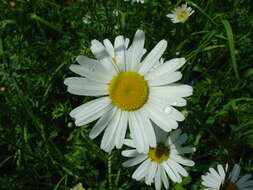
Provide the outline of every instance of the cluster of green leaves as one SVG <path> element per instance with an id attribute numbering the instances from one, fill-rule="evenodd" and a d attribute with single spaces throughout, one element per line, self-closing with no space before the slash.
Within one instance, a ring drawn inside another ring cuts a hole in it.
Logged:
<path id="1" fill-rule="evenodd" d="M 92 39 L 102 40 L 106 38 L 113 40 L 115 36 L 121 34 L 131 38 L 138 28 L 144 30 L 146 35 L 146 47 L 148 51 L 161 39 L 166 39 L 169 45 L 164 56 L 165 60 L 175 57 L 186 57 L 188 62 L 182 69 L 184 76 L 182 82 L 190 84 L 194 87 L 194 95 L 188 99 L 188 104 L 184 111 L 188 113 L 187 120 L 181 123 L 181 128 L 189 134 L 189 144 L 194 144 L 198 150 L 191 157 L 196 163 L 195 167 L 189 169 L 191 177 L 185 178 L 182 184 L 175 184 L 170 187 L 175 190 L 200 188 L 200 177 L 209 167 L 214 166 L 218 163 L 240 163 L 244 171 L 252 172 L 253 134 L 253 100 L 252 96 L 253 88 L 253 70 L 252 66 L 253 54 L 252 40 L 253 18 L 252 2 L 248 0 L 229 0 L 225 1 L 213 0 L 206 1 L 202 0 L 186 1 L 196 12 L 183 24 L 173 24 L 165 15 L 185 1 L 155 0 L 145 0 L 144 4 L 131 3 L 120 0 L 14 0 L 10 1 L 4 0 L 0 3 L 0 103 L 1 107 L 0 118 L 0 147 L 1 151 L 0 162 L 0 189 L 52 189 L 56 190 L 68 189 L 81 181 L 86 189 L 154 189 L 131 179 L 131 174 L 135 168 L 125 169 L 120 167 L 124 159 L 120 155 L 120 151 L 115 150 L 109 155 L 99 149 L 100 137 L 93 141 L 88 138 L 88 134 L 93 123 L 79 128 L 75 127 L 73 121 L 68 114 L 75 107 L 91 99 L 90 97 L 81 98 L 67 93 L 62 81 L 68 76 L 74 76 L 68 69 L 69 65 L 73 63 L 77 55 L 82 54 L 92 57 L 89 47 Z"/>

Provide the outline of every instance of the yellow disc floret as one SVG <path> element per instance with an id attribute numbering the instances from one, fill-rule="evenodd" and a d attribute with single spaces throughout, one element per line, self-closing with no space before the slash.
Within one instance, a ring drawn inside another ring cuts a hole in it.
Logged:
<path id="1" fill-rule="evenodd" d="M 184 11 L 181 11 L 177 16 L 178 21 L 179 20 L 184 20 L 187 16 L 188 18 L 189 13 L 188 15 L 188 12 Z"/>
<path id="2" fill-rule="evenodd" d="M 137 73 L 138 72 L 129 71 L 127 72 L 121 72 L 119 73 L 110 81 L 109 86 L 109 95 L 113 104 L 122 110 L 131 111 L 137 110 L 145 104 L 148 98 L 149 90 L 148 84 L 144 77 Z"/>
<path id="3" fill-rule="evenodd" d="M 223 189 L 226 190 L 239 190 L 239 189 L 235 183 L 231 182 L 227 183 L 229 184 Z"/>
<path id="4" fill-rule="evenodd" d="M 156 148 L 150 148 L 149 150 L 148 157 L 153 161 L 160 163 L 167 160 L 169 157 L 170 151 L 169 147 L 168 147 L 161 143 L 159 143 Z"/>

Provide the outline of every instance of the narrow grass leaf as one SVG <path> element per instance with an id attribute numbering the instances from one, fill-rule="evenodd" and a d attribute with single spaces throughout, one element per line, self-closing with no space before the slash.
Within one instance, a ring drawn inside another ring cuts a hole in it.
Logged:
<path id="1" fill-rule="evenodd" d="M 239 79 L 240 78 L 239 75 L 237 67 L 237 63 L 236 59 L 235 52 L 234 42 L 232 29 L 230 23 L 226 20 L 222 20 L 222 22 L 226 31 L 226 35 L 227 33 L 229 47 L 231 59 L 233 69 L 237 78 Z"/>

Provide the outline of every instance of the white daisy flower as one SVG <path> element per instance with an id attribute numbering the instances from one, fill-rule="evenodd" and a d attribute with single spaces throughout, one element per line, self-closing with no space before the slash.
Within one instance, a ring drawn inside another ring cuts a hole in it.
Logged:
<path id="1" fill-rule="evenodd" d="M 91 49 L 97 60 L 80 55 L 76 59 L 79 65 L 75 64 L 70 66 L 70 70 L 82 76 L 83 77 L 72 77 L 65 79 L 64 83 L 68 86 L 67 91 L 75 95 L 92 96 L 100 97 L 82 105 L 71 111 L 70 114 L 75 120 L 76 126 L 82 126 L 99 119 L 92 129 L 89 135 L 92 139 L 98 136 L 105 129 L 101 144 L 101 148 L 107 152 L 111 151 L 114 147 L 121 148 L 124 140 L 127 129 L 129 123 L 130 132 L 136 141 L 138 138 L 137 149 L 140 152 L 148 152 L 149 147 L 156 147 L 156 140 L 154 130 L 151 124 L 151 120 L 166 132 L 168 132 L 178 127 L 177 121 L 184 121 L 184 116 L 173 106 L 185 106 L 187 101 L 183 98 L 192 95 L 192 86 L 173 83 L 181 79 L 182 73 L 176 70 L 185 64 L 186 60 L 183 58 L 177 58 L 167 61 L 162 64 L 159 61 L 167 46 L 167 41 L 161 40 L 145 58 L 141 58 L 145 52 L 144 45 L 145 36 L 143 31 L 137 29 L 133 42 L 128 49 L 129 40 L 121 36 L 117 36 L 113 46 L 110 41 L 106 39 L 103 44 L 96 40 L 92 41 Z"/>
<path id="2" fill-rule="evenodd" d="M 240 172 L 241 168 L 238 164 L 235 164 L 232 171 L 229 174 L 228 169 L 228 165 L 226 165 L 225 169 L 220 165 L 217 166 L 217 171 L 211 167 L 206 175 L 201 176 L 202 180 L 202 185 L 208 188 L 203 189 L 205 190 L 252 190 L 253 188 L 253 180 L 248 180 L 252 177 L 249 173 L 245 175 L 239 179 Z"/>
<path id="3" fill-rule="evenodd" d="M 194 12 L 191 7 L 187 7 L 187 3 L 185 4 L 184 4 L 180 7 L 175 8 L 172 12 L 171 14 L 167 14 L 166 16 L 171 19 L 172 22 L 175 23 L 180 23 L 180 22 L 184 23 Z"/>
<path id="4" fill-rule="evenodd" d="M 77 185 L 70 189 L 71 190 L 85 190 L 82 185 L 82 183 L 78 183 Z"/>
<path id="5" fill-rule="evenodd" d="M 135 142 L 137 141 L 127 139 L 125 142 L 126 145 L 131 147 L 135 149 L 122 151 L 122 155 L 126 157 L 132 157 L 131 159 L 123 163 L 123 167 L 130 167 L 135 165 L 140 164 L 138 168 L 135 171 L 132 176 L 133 179 L 140 180 L 144 178 L 147 185 L 151 185 L 151 183 L 155 183 L 156 190 L 161 190 L 162 183 L 167 190 L 169 188 L 169 184 L 168 177 L 173 181 L 178 183 L 182 182 L 181 176 L 188 176 L 188 172 L 180 165 L 190 166 L 194 166 L 195 163 L 191 160 L 187 159 L 182 156 L 185 153 L 191 153 L 195 151 L 195 148 L 191 147 L 182 147 L 182 144 L 186 142 L 187 138 L 187 134 L 182 134 L 180 129 L 171 132 L 169 136 L 164 131 L 157 127 L 155 127 L 156 132 L 157 136 L 157 146 L 153 148 L 149 148 L 149 152 L 145 154 L 139 153 L 136 149 Z"/>
<path id="6" fill-rule="evenodd" d="M 124 0 L 127 1 L 131 1 L 132 3 L 137 2 L 138 3 L 142 3 L 143 5 L 144 1 L 145 0 Z"/>

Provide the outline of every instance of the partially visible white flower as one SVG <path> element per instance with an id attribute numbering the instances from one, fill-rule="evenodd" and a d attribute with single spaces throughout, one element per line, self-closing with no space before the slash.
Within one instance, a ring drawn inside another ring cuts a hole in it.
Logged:
<path id="1" fill-rule="evenodd" d="M 221 164 L 217 166 L 217 171 L 211 167 L 206 175 L 201 176 L 202 180 L 202 185 L 208 188 L 203 189 L 205 190 L 249 190 L 253 189 L 253 180 L 248 180 L 252 177 L 249 173 L 245 175 L 239 179 L 240 172 L 241 168 L 238 164 L 235 164 L 232 171 L 229 174 L 228 169 L 228 164 L 224 169 Z"/>
<path id="2" fill-rule="evenodd" d="M 91 22 L 91 16 L 87 15 L 85 15 L 82 19 L 83 23 L 88 24 L 92 23 Z"/>
<path id="3" fill-rule="evenodd" d="M 144 3 L 144 0 L 124 0 L 127 1 L 131 1 L 133 4 L 135 2 L 140 3 Z"/>
<path id="4" fill-rule="evenodd" d="M 71 190 L 85 190 L 82 185 L 82 183 L 78 183 L 77 185 L 70 189 Z"/>
<path id="5" fill-rule="evenodd" d="M 180 129 L 171 132 L 169 136 L 162 130 L 159 127 L 155 126 L 155 129 L 157 141 L 157 146 L 149 149 L 149 153 L 145 154 L 138 153 L 136 149 L 134 140 L 125 139 L 125 144 L 131 147 L 135 149 L 122 151 L 122 155 L 126 157 L 131 157 L 133 158 L 123 163 L 123 167 L 130 167 L 135 165 L 140 164 L 140 165 L 135 171 L 132 176 L 133 179 L 140 180 L 144 178 L 147 185 L 151 185 L 151 183 L 155 183 L 156 190 L 160 190 L 163 184 L 166 189 L 169 189 L 169 184 L 168 177 L 173 181 L 178 183 L 182 182 L 182 176 L 188 176 L 188 172 L 181 165 L 188 166 L 193 166 L 196 164 L 192 161 L 182 156 L 185 153 L 191 153 L 195 151 L 195 148 L 191 147 L 181 147 L 186 142 L 187 138 L 187 134 L 182 134 Z"/>
<path id="6" fill-rule="evenodd" d="M 184 4 L 180 7 L 175 8 L 172 12 L 171 14 L 167 14 L 166 16 L 171 19 L 171 20 L 173 23 L 177 23 L 181 22 L 184 23 L 194 12 L 191 7 L 187 7 L 187 3 L 185 4 Z"/>

